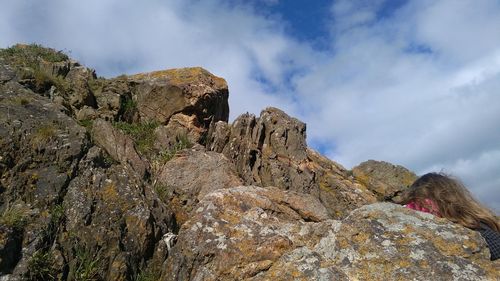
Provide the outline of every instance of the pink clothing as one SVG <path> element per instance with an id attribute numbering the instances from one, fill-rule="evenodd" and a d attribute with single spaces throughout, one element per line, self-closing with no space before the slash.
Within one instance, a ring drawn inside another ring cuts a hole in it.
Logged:
<path id="1" fill-rule="evenodd" d="M 412 201 L 404 206 L 406 207 L 415 210 L 432 214 L 436 216 L 441 217 L 438 206 L 433 200 L 427 198 L 424 200 L 427 205 L 431 206 L 432 209 L 431 210 L 425 207 L 421 206 L 416 202 Z"/>

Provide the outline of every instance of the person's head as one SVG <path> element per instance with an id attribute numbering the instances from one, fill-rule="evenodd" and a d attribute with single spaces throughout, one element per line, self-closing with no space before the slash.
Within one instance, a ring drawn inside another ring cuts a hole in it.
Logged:
<path id="1" fill-rule="evenodd" d="M 461 182 L 446 175 L 437 173 L 428 173 L 417 179 L 402 195 L 398 203 L 405 204 L 412 202 L 416 203 L 431 210 L 437 207 L 429 204 L 429 199 L 432 200 L 437 206 L 440 216 L 444 217 L 454 222 L 469 228 L 475 229 L 479 227 L 479 223 L 482 222 L 488 225 L 493 229 L 500 232 L 500 226 L 496 217 L 492 212 L 475 200 L 470 193 Z"/>

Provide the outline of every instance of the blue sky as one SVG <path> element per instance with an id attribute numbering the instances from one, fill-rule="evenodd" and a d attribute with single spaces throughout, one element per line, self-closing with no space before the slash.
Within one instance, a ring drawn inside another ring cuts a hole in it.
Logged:
<path id="1" fill-rule="evenodd" d="M 307 123 L 308 144 L 348 168 L 368 159 L 382 160 L 402 165 L 420 174 L 430 171 L 444 171 L 458 176 L 480 200 L 496 210 L 500 210 L 500 89 L 500 2 L 496 0 L 327 0 L 303 1 L 264 0 L 247 1 L 239 0 L 158 0 L 142 1 L 124 0 L 50 1 L 22 0 L 12 1 L 0 0 L 0 47 L 6 47 L 18 42 L 34 42 L 65 50 L 85 65 L 95 68 L 98 75 L 107 77 L 176 67 L 201 66 L 229 81 L 231 120 L 245 112 L 257 114 L 266 106 L 275 106 Z"/>

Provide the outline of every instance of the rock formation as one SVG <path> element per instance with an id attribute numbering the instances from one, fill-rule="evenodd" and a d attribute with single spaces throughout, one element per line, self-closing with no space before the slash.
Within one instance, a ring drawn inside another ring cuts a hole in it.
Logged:
<path id="1" fill-rule="evenodd" d="M 225 81 L 200 68 L 175 69 L 106 79 L 97 77 L 95 72 L 59 52 L 36 45 L 18 45 L 0 50 L 0 280 L 392 280 L 498 280 L 499 261 L 491 263 L 485 242 L 476 232 L 435 217 L 382 201 L 389 201 L 414 180 L 416 175 L 402 167 L 383 162 L 368 161 L 349 171 L 306 146 L 306 124 L 275 108 L 266 108 L 258 117 L 245 113 L 229 124 L 228 89 Z"/>

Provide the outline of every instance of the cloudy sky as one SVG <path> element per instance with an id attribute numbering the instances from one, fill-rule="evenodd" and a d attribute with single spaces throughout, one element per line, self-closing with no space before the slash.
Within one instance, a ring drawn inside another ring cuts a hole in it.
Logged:
<path id="1" fill-rule="evenodd" d="M 0 0 L 0 47 L 7 47 L 17 42 L 40 43 L 66 52 L 86 65 L 95 68 L 98 75 L 107 77 L 176 67 L 201 66 L 226 79 L 230 88 L 231 121 L 244 111 L 258 114 L 266 106 L 276 106 L 307 123 L 308 144 L 349 169 L 367 159 L 382 160 L 402 165 L 420 174 L 430 171 L 443 171 L 460 177 L 476 197 L 500 213 L 500 0 L 303 0 L 155 0 L 143 1 L 121 0 L 52 1 L 26 0 Z"/>

